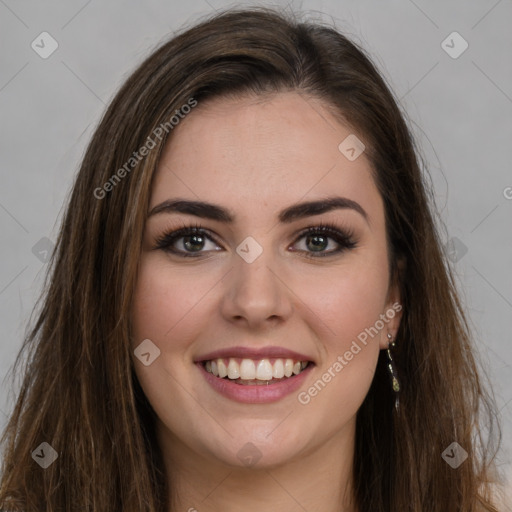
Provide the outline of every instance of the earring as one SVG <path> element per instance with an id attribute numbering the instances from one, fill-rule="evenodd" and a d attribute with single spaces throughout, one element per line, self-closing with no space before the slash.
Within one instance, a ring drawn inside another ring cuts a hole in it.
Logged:
<path id="1" fill-rule="evenodd" d="M 388 340 L 388 346 L 387 350 L 388 364 L 387 364 L 391 379 L 392 384 L 392 388 L 395 394 L 395 408 L 398 412 L 399 408 L 399 399 L 400 385 L 398 380 L 397 375 L 396 367 L 393 360 L 390 347 L 394 349 L 396 344 L 393 341 L 393 336 L 389 333 L 387 334 Z"/>

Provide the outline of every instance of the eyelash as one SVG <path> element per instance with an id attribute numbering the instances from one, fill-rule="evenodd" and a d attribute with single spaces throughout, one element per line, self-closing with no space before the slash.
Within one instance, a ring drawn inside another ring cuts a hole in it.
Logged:
<path id="1" fill-rule="evenodd" d="M 331 256 L 357 247 L 357 243 L 351 230 L 341 230 L 333 224 L 328 222 L 324 222 L 317 225 L 309 227 L 299 233 L 294 243 L 307 236 L 316 234 L 327 235 L 327 237 L 333 239 L 340 247 L 325 253 L 306 252 L 305 256 L 312 259 Z M 174 243 L 181 238 L 193 235 L 201 235 L 218 245 L 220 245 L 210 233 L 208 230 L 204 229 L 202 225 L 196 223 L 194 226 L 184 226 L 177 230 L 166 233 L 159 237 L 156 241 L 155 249 L 167 252 L 183 257 L 189 257 L 196 258 L 201 257 L 202 252 L 193 253 L 189 253 L 170 248 Z M 300 253 L 306 251 L 296 251 Z"/>

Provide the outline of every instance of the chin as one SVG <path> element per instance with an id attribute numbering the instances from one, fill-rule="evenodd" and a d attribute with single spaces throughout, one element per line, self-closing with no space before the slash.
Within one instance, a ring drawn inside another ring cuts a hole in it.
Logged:
<path id="1" fill-rule="evenodd" d="M 303 455 L 310 444 L 310 450 L 314 449 L 313 440 L 300 439 L 300 432 L 311 432 L 306 425 L 301 429 L 288 430 L 280 427 L 283 417 L 278 420 L 255 426 L 253 419 L 247 421 L 248 428 L 230 430 L 231 436 L 222 435 L 223 441 L 216 440 L 211 436 L 203 440 L 203 446 L 202 453 L 208 452 L 217 461 L 236 468 L 269 469 L 288 463 Z"/>

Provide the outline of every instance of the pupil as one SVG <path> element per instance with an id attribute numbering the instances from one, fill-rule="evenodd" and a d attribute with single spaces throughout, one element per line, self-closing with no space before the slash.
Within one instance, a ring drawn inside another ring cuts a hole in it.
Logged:
<path id="1" fill-rule="evenodd" d="M 325 237 L 321 235 L 313 235 L 308 237 L 308 241 L 314 240 L 313 245 L 313 250 L 315 250 L 314 248 L 320 249 L 325 249 L 326 241 L 326 237 Z M 318 240 L 323 240 L 319 243 L 318 244 Z"/>
<path id="2" fill-rule="evenodd" d="M 197 251 L 201 249 L 204 242 L 203 237 L 200 235 L 190 235 L 184 238 L 185 242 L 184 242 L 186 249 L 194 251 Z M 188 240 L 192 240 L 190 239 L 197 241 L 192 243 Z M 199 245 L 199 247 L 196 246 Z"/>

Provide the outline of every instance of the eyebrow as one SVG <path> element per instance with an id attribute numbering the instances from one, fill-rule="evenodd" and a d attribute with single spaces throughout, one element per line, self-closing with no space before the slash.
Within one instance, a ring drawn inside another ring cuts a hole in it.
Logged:
<path id="1" fill-rule="evenodd" d="M 360 204 L 350 199 L 336 196 L 320 200 L 298 203 L 286 208 L 279 213 L 278 218 L 281 223 L 290 223 L 297 220 L 311 216 L 318 215 L 337 209 L 350 209 L 357 212 L 369 223 L 368 215 Z M 199 201 L 194 201 L 182 199 L 176 199 L 174 200 L 167 200 L 153 207 L 149 213 L 148 218 L 155 215 L 163 213 L 179 213 L 193 215 L 198 217 L 205 218 L 229 224 L 235 222 L 235 215 L 229 210 L 215 204 Z"/>

